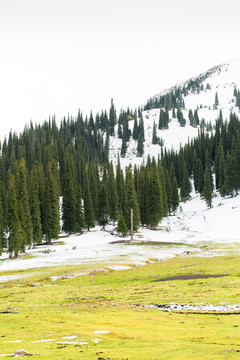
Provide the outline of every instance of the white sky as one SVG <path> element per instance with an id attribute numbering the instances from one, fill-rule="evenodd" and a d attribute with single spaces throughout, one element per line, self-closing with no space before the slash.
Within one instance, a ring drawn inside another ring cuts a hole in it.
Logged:
<path id="1" fill-rule="evenodd" d="M 240 23 L 239 19 L 240 0 L 174 0 L 170 1 L 154 0 L 0 0 L 0 139 L 12 129 L 22 131 L 25 123 L 43 121 L 55 113 L 59 120 L 69 113 L 75 116 L 79 108 L 88 115 L 91 108 L 94 112 L 109 108 L 112 97 L 118 110 L 122 107 L 134 108 L 145 103 L 147 99 L 164 89 L 207 70 L 214 66 L 240 56 L 239 43 Z"/>

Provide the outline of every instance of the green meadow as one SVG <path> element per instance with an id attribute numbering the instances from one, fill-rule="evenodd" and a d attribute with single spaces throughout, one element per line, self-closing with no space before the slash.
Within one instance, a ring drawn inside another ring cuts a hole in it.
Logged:
<path id="1" fill-rule="evenodd" d="M 177 303 L 182 304 L 196 304 L 200 303 L 219 305 L 223 303 L 232 304 L 240 304 L 240 281 L 239 256 L 230 254 L 225 256 L 209 257 L 187 256 L 174 258 L 167 261 L 150 263 L 141 267 L 135 267 L 122 271 L 111 271 L 103 264 L 57 267 L 17 272 L 2 272 L 1 275 L 30 275 L 0 284 L 0 357 L 10 358 L 16 349 L 26 349 L 33 359 L 54 360 L 100 359 L 123 360 L 146 360 L 169 359 L 173 360 L 216 359 L 240 359 L 240 313 L 209 313 L 201 311 L 171 312 L 148 308 L 140 305 Z M 212 275 L 226 275 L 228 276 L 199 278 L 199 274 Z"/>

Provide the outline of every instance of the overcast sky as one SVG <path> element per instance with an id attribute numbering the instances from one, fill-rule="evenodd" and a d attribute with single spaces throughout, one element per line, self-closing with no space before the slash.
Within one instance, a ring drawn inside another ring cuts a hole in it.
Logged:
<path id="1" fill-rule="evenodd" d="M 239 16 L 240 0 L 174 0 L 170 1 L 154 0 L 0 0 L 0 139 L 11 130 L 22 131 L 25 124 L 31 120 L 35 122 L 43 122 L 50 115 L 56 114 L 59 120 L 69 113 L 75 116 L 80 107 L 84 115 L 104 109 L 109 109 L 112 97 L 118 110 L 127 107 L 134 108 L 145 103 L 147 99 L 164 89 L 209 69 L 214 66 L 240 56 L 239 43 L 240 25 Z"/>

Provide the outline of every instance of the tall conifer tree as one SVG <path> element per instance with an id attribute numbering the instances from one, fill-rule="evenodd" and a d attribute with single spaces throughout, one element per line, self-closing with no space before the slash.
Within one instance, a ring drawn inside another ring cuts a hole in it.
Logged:
<path id="1" fill-rule="evenodd" d="M 98 216 L 98 220 L 99 224 L 103 227 L 104 230 L 106 224 L 108 223 L 108 201 L 107 196 L 106 187 L 104 182 L 102 182 L 99 192 L 99 201 Z"/>
<path id="2" fill-rule="evenodd" d="M 74 167 L 73 157 L 70 144 L 67 150 L 65 165 L 64 168 L 65 170 L 63 184 L 63 193 L 62 210 L 63 230 L 69 233 L 74 232 L 76 227 L 76 204 L 77 206 L 76 197 L 76 183 Z"/>
<path id="3" fill-rule="evenodd" d="M 108 188 L 107 193 L 108 191 L 108 199 L 109 213 L 109 217 L 114 223 L 117 219 L 118 213 L 118 199 L 116 185 L 114 176 L 113 163 L 111 162 L 109 166 L 108 181 Z"/>
<path id="4" fill-rule="evenodd" d="M 20 220 L 18 214 L 18 205 L 17 201 L 16 188 L 15 179 L 9 170 L 8 179 L 8 234 L 9 232 L 8 239 L 8 250 L 10 254 L 10 258 L 18 256 L 19 252 L 24 252 L 25 250 L 24 238 L 24 234 L 22 229 Z"/>
<path id="5" fill-rule="evenodd" d="M 30 211 L 29 204 L 29 200 L 27 190 L 26 169 L 25 161 L 23 158 L 19 161 L 18 170 L 18 178 L 17 191 L 17 195 L 19 214 L 19 218 L 23 232 L 25 240 L 24 241 L 27 246 L 32 247 L 32 227 Z"/>
<path id="6" fill-rule="evenodd" d="M 125 193 L 125 200 L 124 213 L 126 224 L 129 230 L 131 227 L 131 218 L 130 209 L 133 209 L 133 228 L 135 232 L 138 229 L 140 220 L 139 209 L 135 190 L 133 178 L 131 164 L 130 166 L 126 168 L 126 172 Z"/>
<path id="7" fill-rule="evenodd" d="M 60 221 L 59 206 L 58 183 L 56 176 L 56 168 L 53 162 L 48 162 L 47 167 L 47 171 L 45 181 L 45 194 L 44 201 L 43 224 L 43 231 L 45 234 L 48 244 L 51 244 L 51 241 L 58 238 L 60 229 Z"/>
<path id="8" fill-rule="evenodd" d="M 42 242 L 42 232 L 41 215 L 40 206 L 39 189 L 38 168 L 39 163 L 35 162 L 29 176 L 29 198 L 30 210 L 31 218 L 33 233 L 33 246 L 38 243 Z"/>
<path id="9" fill-rule="evenodd" d="M 90 191 L 89 181 L 88 177 L 88 173 L 87 169 L 85 169 L 84 184 L 84 214 L 85 224 L 89 232 L 90 228 L 94 227 L 94 215 L 92 201 Z"/>

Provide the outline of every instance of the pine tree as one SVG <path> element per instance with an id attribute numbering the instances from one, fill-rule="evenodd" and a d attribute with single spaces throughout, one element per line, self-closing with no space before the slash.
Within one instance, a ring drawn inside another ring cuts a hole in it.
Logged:
<path id="1" fill-rule="evenodd" d="M 233 196 L 234 191 L 235 187 L 235 170 L 233 164 L 233 158 L 231 153 L 230 155 L 229 151 L 226 156 L 226 170 L 224 186 L 224 190 L 226 195 L 229 195 Z"/>
<path id="2" fill-rule="evenodd" d="M 140 131 L 138 137 L 137 153 L 139 157 L 142 157 L 144 152 L 144 138 L 142 133 Z"/>
<path id="3" fill-rule="evenodd" d="M 158 142 L 157 132 L 155 120 L 153 125 L 152 140 L 152 144 L 157 144 Z"/>
<path id="4" fill-rule="evenodd" d="M 218 95 L 218 94 L 216 91 L 215 96 L 214 109 L 217 109 L 219 104 Z"/>
<path id="5" fill-rule="evenodd" d="M 113 136 L 114 134 L 114 128 L 116 124 L 116 112 L 115 107 L 113 101 L 113 99 L 111 99 L 111 105 L 109 117 L 110 125 L 110 135 Z"/>
<path id="6" fill-rule="evenodd" d="M 122 139 L 123 134 L 122 130 L 122 126 L 120 122 L 118 122 L 118 138 L 121 139 Z"/>
<path id="7" fill-rule="evenodd" d="M 182 184 L 180 190 L 181 200 L 185 202 L 189 197 L 191 190 L 192 190 L 190 181 L 188 175 L 186 164 L 185 160 L 184 162 L 183 169 L 182 180 Z"/>
<path id="8" fill-rule="evenodd" d="M 130 166 L 126 168 L 125 193 L 125 198 L 124 215 L 126 224 L 129 230 L 131 226 L 130 208 L 131 209 L 133 209 L 133 228 L 135 232 L 138 229 L 140 220 L 138 203 L 137 200 L 134 184 L 131 165 Z"/>
<path id="9" fill-rule="evenodd" d="M 77 185 L 76 202 L 76 224 L 75 231 L 79 233 L 81 233 L 85 223 L 84 218 L 84 213 L 82 195 L 82 191 L 80 183 L 78 184 Z"/>
<path id="10" fill-rule="evenodd" d="M 125 130 L 123 133 L 122 140 L 121 153 L 121 157 L 122 157 L 124 158 L 126 154 L 127 146 L 126 139 Z"/>
<path id="11" fill-rule="evenodd" d="M 123 171 L 121 168 L 119 154 L 118 156 L 118 161 L 116 169 L 116 185 L 118 201 L 118 212 L 124 211 L 124 197 L 125 199 L 124 192 L 124 178 Z"/>
<path id="12" fill-rule="evenodd" d="M 172 117 L 173 119 L 177 117 L 176 116 L 175 107 L 173 107 L 172 112 Z"/>
<path id="13" fill-rule="evenodd" d="M 238 89 L 236 97 L 236 105 L 240 110 L 240 92 Z"/>
<path id="14" fill-rule="evenodd" d="M 24 240 L 24 236 L 18 214 L 18 207 L 16 191 L 16 186 L 14 177 L 9 170 L 8 179 L 8 234 L 9 232 L 8 239 L 8 250 L 10 258 L 18 256 L 19 252 L 24 252 L 25 250 Z"/>
<path id="15" fill-rule="evenodd" d="M 117 219 L 118 211 L 118 199 L 116 185 L 114 177 L 113 163 L 111 162 L 109 166 L 108 183 L 108 199 L 109 213 L 109 217 L 114 223 Z"/>
<path id="16" fill-rule="evenodd" d="M 1 193 L 0 196 L 0 257 L 2 254 L 2 252 L 4 244 L 4 230 L 3 215 L 2 200 Z"/>
<path id="17" fill-rule="evenodd" d="M 45 182 L 45 195 L 44 199 L 43 220 L 43 231 L 47 240 L 48 244 L 51 244 L 52 239 L 57 239 L 59 235 L 60 228 L 59 207 L 58 181 L 56 175 L 56 169 L 54 161 L 47 163 L 47 170 Z"/>
<path id="18" fill-rule="evenodd" d="M 219 144 L 219 149 L 220 153 L 219 156 L 218 173 L 218 181 L 219 189 L 221 196 L 224 196 L 225 194 L 225 187 L 226 171 L 225 158 L 223 150 L 223 145 L 221 144 L 223 143 Z M 215 162 L 216 164 L 216 159 Z M 217 174 L 216 177 L 217 179 Z"/>
<path id="19" fill-rule="evenodd" d="M 141 134 L 142 139 L 143 143 L 145 141 L 145 137 L 144 124 L 143 117 L 141 116 L 139 121 L 138 136 L 138 140 L 139 138 L 139 134 Z"/>
<path id="20" fill-rule="evenodd" d="M 203 192 L 203 196 L 209 208 L 213 207 L 212 206 L 212 177 L 211 170 L 209 165 L 208 163 L 205 169 L 204 184 Z"/>
<path id="21" fill-rule="evenodd" d="M 164 129 L 164 116 L 165 118 L 164 114 L 164 110 L 162 108 L 160 111 L 159 118 L 159 122 L 158 127 L 160 130 Z"/>
<path id="22" fill-rule="evenodd" d="M 168 214 L 170 215 L 172 207 L 171 201 L 172 195 L 171 183 L 170 180 L 169 172 L 166 168 L 165 175 L 165 187 L 167 196 L 168 210 Z"/>
<path id="23" fill-rule="evenodd" d="M 142 167 L 140 170 L 139 174 L 138 183 L 138 188 L 137 195 L 139 207 L 141 224 L 144 225 L 147 223 L 146 218 L 146 193 L 147 189 L 146 176 L 146 172 L 149 170 L 147 169 Z"/>
<path id="24" fill-rule="evenodd" d="M 100 183 L 98 167 L 96 163 L 90 163 L 89 166 L 88 170 L 89 180 L 89 184 L 91 197 L 93 210 L 94 215 L 94 219 L 97 219 L 99 214 L 98 215 L 99 201 L 99 197 Z M 104 163 L 104 171 L 106 171 L 106 163 Z"/>
<path id="25" fill-rule="evenodd" d="M 73 233 L 75 231 L 76 223 L 76 184 L 74 167 L 72 151 L 70 144 L 67 149 L 65 164 L 65 171 L 63 183 L 63 191 L 62 210 L 63 230 L 69 233 Z"/>
<path id="26" fill-rule="evenodd" d="M 158 167 L 154 167 L 151 171 L 150 176 L 150 189 L 149 210 L 149 223 L 150 227 L 155 228 L 157 228 L 156 227 L 163 216 L 163 206 L 162 199 L 161 194 L 162 196 L 157 168 Z"/>
<path id="27" fill-rule="evenodd" d="M 88 174 L 87 169 L 85 169 L 84 184 L 84 213 L 85 223 L 89 232 L 90 228 L 94 227 L 94 215 L 91 197 L 90 192 L 89 182 L 88 178 Z"/>
<path id="28" fill-rule="evenodd" d="M 108 217 L 107 219 L 108 211 L 108 202 L 106 188 L 104 181 L 103 181 L 100 188 L 99 195 L 99 201 L 98 216 L 98 220 L 99 224 L 103 227 L 104 230 L 106 224 L 108 223 Z"/>
<path id="29" fill-rule="evenodd" d="M 176 176 L 174 176 L 171 180 L 171 209 L 175 216 L 175 211 L 176 211 L 179 204 L 179 200 L 178 187 Z"/>
<path id="30" fill-rule="evenodd" d="M 198 171 L 198 185 L 196 190 L 201 194 L 202 194 L 204 186 L 204 171 L 203 167 L 202 162 L 199 158 L 197 161 L 198 163 L 197 167 Z"/>
<path id="31" fill-rule="evenodd" d="M 128 229 L 124 219 L 123 213 L 121 211 L 118 221 L 117 232 L 122 234 L 123 238 L 128 232 Z"/>
<path id="32" fill-rule="evenodd" d="M 158 169 L 160 185 L 160 189 L 162 202 L 162 206 L 163 212 L 161 218 L 166 217 L 168 213 L 168 202 L 166 188 L 166 177 L 164 169 L 160 161 L 158 161 Z"/>
<path id="33" fill-rule="evenodd" d="M 29 204 L 29 200 L 27 191 L 26 168 L 25 161 L 23 158 L 19 161 L 18 168 L 18 177 L 17 192 L 18 210 L 18 214 L 22 229 L 24 238 L 25 245 L 32 247 L 32 227 L 30 211 Z"/>
<path id="34" fill-rule="evenodd" d="M 166 110 L 166 111 L 164 115 L 164 128 L 167 129 L 168 129 L 169 125 L 169 113 L 167 109 Z"/>
<path id="35" fill-rule="evenodd" d="M 33 167 L 30 173 L 29 180 L 29 200 L 30 208 L 31 220 L 33 232 L 33 246 L 38 243 L 41 243 L 42 239 L 42 234 L 41 213 L 40 209 L 39 188 L 39 182 L 37 169 L 38 167 L 38 163 L 36 162 L 33 166 Z"/>
<path id="36" fill-rule="evenodd" d="M 133 139 L 136 140 L 138 139 L 138 125 L 136 117 L 134 121 L 133 134 Z"/>
<path id="37" fill-rule="evenodd" d="M 179 107 L 177 110 L 177 117 L 181 127 L 185 127 L 186 123 L 186 120 L 184 119 L 182 111 L 181 111 Z"/>

